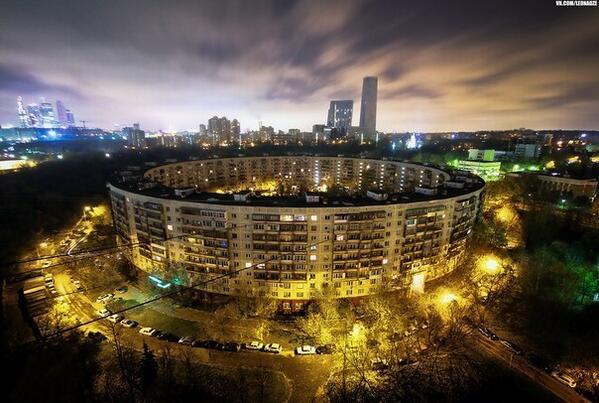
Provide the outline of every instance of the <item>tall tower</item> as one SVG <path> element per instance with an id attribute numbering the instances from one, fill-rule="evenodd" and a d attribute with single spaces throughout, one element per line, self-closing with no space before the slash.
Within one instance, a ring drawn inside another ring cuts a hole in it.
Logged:
<path id="1" fill-rule="evenodd" d="M 25 128 L 29 126 L 28 119 L 28 115 L 25 109 L 23 104 L 23 100 L 21 96 L 20 95 L 17 99 L 17 110 L 19 122 L 19 124 L 21 128 Z"/>
<path id="2" fill-rule="evenodd" d="M 368 132 L 375 132 L 376 128 L 377 95 L 378 79 L 377 77 L 364 77 L 363 81 L 360 116 L 360 128 Z"/>
<path id="3" fill-rule="evenodd" d="M 327 122 L 327 126 L 338 129 L 340 131 L 345 135 L 350 128 L 352 123 L 353 105 L 353 100 L 332 100 L 328 111 Z"/>
<path id="4" fill-rule="evenodd" d="M 62 126 L 67 126 L 67 110 L 62 101 L 58 100 L 56 100 L 56 115 L 58 123 Z"/>

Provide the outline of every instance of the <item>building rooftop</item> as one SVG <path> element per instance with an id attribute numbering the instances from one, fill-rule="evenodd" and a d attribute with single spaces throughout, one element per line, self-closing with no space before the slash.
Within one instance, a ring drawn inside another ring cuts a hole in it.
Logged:
<path id="1" fill-rule="evenodd" d="M 165 199 L 226 205 L 239 205 L 280 207 L 330 207 L 383 205 L 421 202 L 446 199 L 468 194 L 484 187 L 485 183 L 483 179 L 478 176 L 457 170 L 448 172 L 452 178 L 444 184 L 436 188 L 416 188 L 412 191 L 401 193 L 388 193 L 385 198 L 374 198 L 362 193 L 353 195 L 338 195 L 331 192 L 309 192 L 296 195 L 276 196 L 263 196 L 257 193 L 240 192 L 232 193 L 220 193 L 199 191 L 194 188 L 178 189 L 168 187 L 156 182 L 152 182 L 138 176 L 127 178 L 122 176 L 109 182 L 111 186 L 122 190 L 147 196 Z M 244 197 L 239 197 L 242 193 Z"/>

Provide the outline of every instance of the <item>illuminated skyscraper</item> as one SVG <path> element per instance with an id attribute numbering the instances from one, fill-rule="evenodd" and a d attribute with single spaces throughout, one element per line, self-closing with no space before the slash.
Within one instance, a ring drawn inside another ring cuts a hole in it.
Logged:
<path id="1" fill-rule="evenodd" d="M 40 110 L 41 126 L 44 127 L 53 127 L 56 123 L 56 119 L 52 103 L 46 102 L 44 98 L 41 98 L 40 101 L 39 112 Z"/>
<path id="2" fill-rule="evenodd" d="M 376 131 L 377 96 L 378 78 L 376 77 L 364 77 L 363 82 L 360 116 L 360 128 L 367 132 L 372 132 Z"/>
<path id="3" fill-rule="evenodd" d="M 20 127 L 23 128 L 29 127 L 29 122 L 28 115 L 24 107 L 22 98 L 20 95 L 17 99 L 17 110 L 19 122 Z"/>
<path id="4" fill-rule="evenodd" d="M 57 121 L 60 126 L 67 126 L 67 109 L 64 105 L 61 100 L 56 100 L 56 113 Z"/>
<path id="5" fill-rule="evenodd" d="M 36 104 L 28 104 L 26 108 L 27 113 L 28 117 L 28 126 L 31 127 L 39 127 L 41 124 L 40 107 Z"/>
<path id="6" fill-rule="evenodd" d="M 66 122 L 69 127 L 75 126 L 75 118 L 73 113 L 70 109 L 66 109 Z"/>
<path id="7" fill-rule="evenodd" d="M 344 135 L 346 134 L 352 123 L 353 107 L 353 100 L 332 100 L 329 107 L 327 121 L 327 126 L 333 128 L 338 129 L 341 134 Z"/>

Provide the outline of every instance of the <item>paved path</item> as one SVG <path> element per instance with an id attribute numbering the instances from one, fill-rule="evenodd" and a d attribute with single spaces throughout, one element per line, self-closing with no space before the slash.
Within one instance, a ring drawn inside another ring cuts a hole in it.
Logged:
<path id="1" fill-rule="evenodd" d="M 482 350 L 492 357 L 501 361 L 511 369 L 527 376 L 533 381 L 547 389 L 560 399 L 566 402 L 590 402 L 581 396 L 573 389 L 557 380 L 545 372 L 531 365 L 524 357 L 514 354 L 497 341 L 493 341 L 481 335 L 477 332 L 472 332 L 471 337 Z"/>

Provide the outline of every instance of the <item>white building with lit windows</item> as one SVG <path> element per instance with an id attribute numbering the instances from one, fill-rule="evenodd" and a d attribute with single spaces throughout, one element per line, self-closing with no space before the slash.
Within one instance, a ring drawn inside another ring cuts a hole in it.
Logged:
<path id="1" fill-rule="evenodd" d="M 440 277 L 453 270 L 462 253 L 483 201 L 484 183 L 479 177 L 462 173 L 458 175 L 434 167 L 405 162 L 340 157 L 290 156 L 269 156 L 212 159 L 173 163 L 148 169 L 141 180 L 113 181 L 108 186 L 112 203 L 113 219 L 120 243 L 132 245 L 130 259 L 136 267 L 165 280 L 192 286 L 206 295 L 262 295 L 277 299 L 284 311 L 300 311 L 307 302 L 328 291 L 339 298 L 361 298 L 391 287 L 422 292 L 427 281 Z"/>

